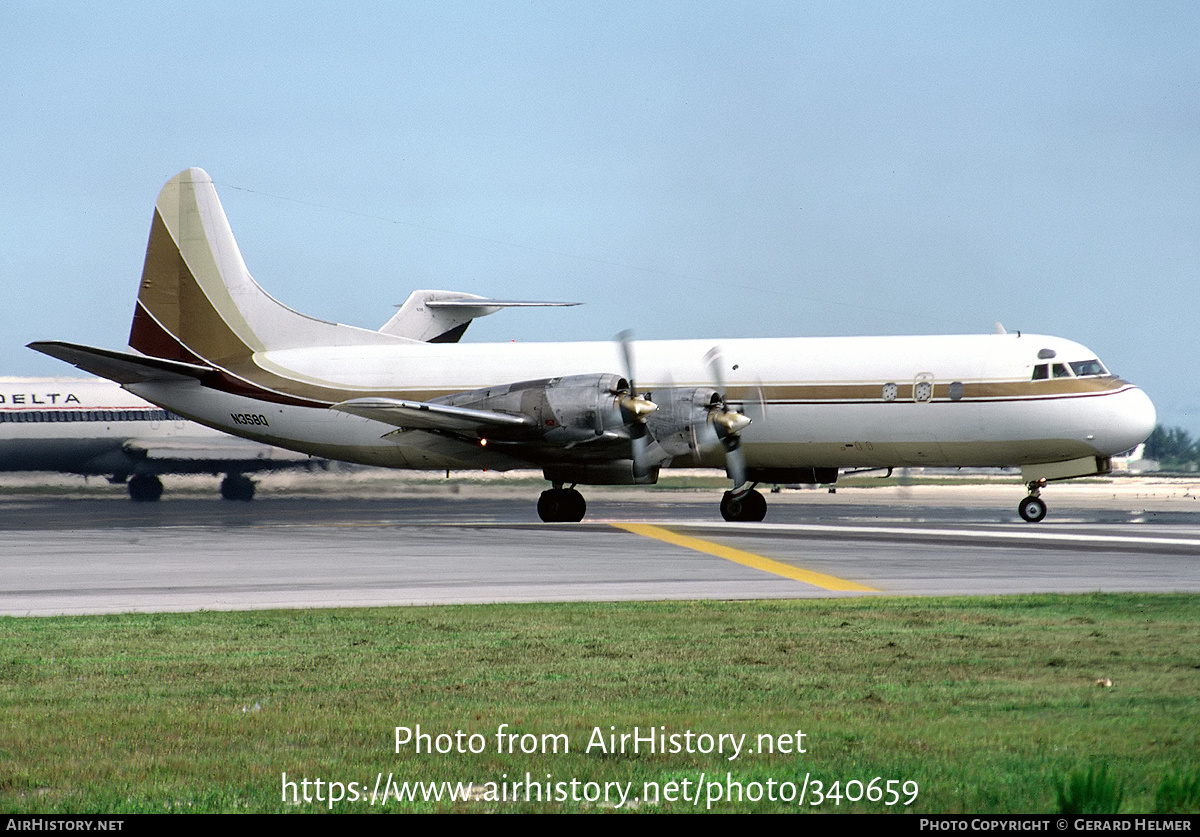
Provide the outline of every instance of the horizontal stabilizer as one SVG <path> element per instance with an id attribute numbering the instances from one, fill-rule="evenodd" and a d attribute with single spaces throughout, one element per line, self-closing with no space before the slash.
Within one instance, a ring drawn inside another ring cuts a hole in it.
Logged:
<path id="1" fill-rule="evenodd" d="M 58 341 L 38 341 L 28 344 L 30 348 L 71 364 L 86 372 L 124 384 L 140 383 L 150 381 L 178 381 L 199 378 L 213 371 L 212 367 L 176 361 Z"/>
<path id="2" fill-rule="evenodd" d="M 395 315 L 380 329 L 381 333 L 403 338 L 436 343 L 457 342 L 473 320 L 507 308 L 570 307 L 580 303 L 490 299 L 467 293 L 435 290 L 418 290 L 413 292 Z"/>
<path id="3" fill-rule="evenodd" d="M 580 305 L 582 303 L 568 302 L 522 300 L 503 300 L 480 298 L 429 300 L 424 304 L 432 308 L 487 309 L 534 307 L 571 307 Z M 491 313 L 490 309 L 484 313 Z"/>
<path id="4" fill-rule="evenodd" d="M 480 410 L 423 402 L 408 401 L 388 398 L 359 398 L 335 404 L 330 408 L 407 429 L 438 430 L 457 432 L 480 432 L 492 428 L 512 428 L 537 426 L 537 421 L 531 417 L 486 410 Z"/>

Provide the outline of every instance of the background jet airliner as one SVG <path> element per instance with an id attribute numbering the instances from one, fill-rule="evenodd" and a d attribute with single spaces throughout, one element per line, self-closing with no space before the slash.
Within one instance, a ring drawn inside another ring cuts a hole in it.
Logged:
<path id="1" fill-rule="evenodd" d="M 225 473 L 220 487 L 222 498 L 234 500 L 251 500 L 256 486 L 246 473 L 311 466 L 323 463 L 298 453 L 234 437 L 197 424 L 144 401 L 108 380 L 0 378 L 0 471 L 44 471 L 107 476 L 111 482 L 127 482 L 130 498 L 136 501 L 158 501 L 163 491 L 160 474 Z"/>
<path id="2" fill-rule="evenodd" d="M 319 456 L 398 468 L 443 469 L 540 467 L 553 486 L 540 497 L 537 511 L 545 521 L 579 521 L 587 508 L 575 484 L 643 484 L 655 482 L 663 466 L 723 466 L 734 484 L 720 502 L 726 520 L 761 521 L 767 509 L 756 483 L 824 483 L 836 480 L 839 469 L 916 465 L 1020 467 L 1029 492 L 1018 508 L 1025 520 L 1042 520 L 1047 510 L 1039 492 L 1047 481 L 1106 472 L 1112 456 L 1143 442 L 1154 426 L 1156 412 L 1143 391 L 1109 373 L 1091 351 L 1066 339 L 1025 334 L 898 337 L 648 341 L 644 342 L 457 344 L 471 318 L 504 308 L 504 302 L 447 292 L 418 291 L 379 332 L 308 318 L 279 303 L 254 283 L 242 259 L 210 177 L 200 169 L 188 169 L 166 183 L 156 205 L 127 353 L 61 342 L 34 342 L 31 347 L 113 380 L 155 404 L 223 431 Z"/>

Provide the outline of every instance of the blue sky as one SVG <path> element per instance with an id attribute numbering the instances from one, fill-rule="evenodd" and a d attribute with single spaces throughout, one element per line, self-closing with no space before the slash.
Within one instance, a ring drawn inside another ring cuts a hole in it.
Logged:
<path id="1" fill-rule="evenodd" d="M 1151 394 L 1163 422 L 1200 434 L 1200 379 L 1185 366 L 1197 357 L 1200 250 L 1200 7 L 1193 3 L 414 2 L 341 4 L 147 3 L 64 4 L 10 0 L 1 6 L 0 95 L 1 271 L 5 292 L 3 374 L 54 375 L 72 370 L 22 347 L 33 339 L 62 339 L 111 347 L 125 345 L 155 196 L 168 177 L 193 164 L 212 174 L 252 274 L 279 300 L 315 316 L 376 329 L 413 288 L 442 288 L 499 297 L 581 300 L 580 308 L 503 312 L 471 326 L 469 340 L 609 339 L 627 327 L 639 338 L 987 332 L 993 325 L 1077 339 Z"/>

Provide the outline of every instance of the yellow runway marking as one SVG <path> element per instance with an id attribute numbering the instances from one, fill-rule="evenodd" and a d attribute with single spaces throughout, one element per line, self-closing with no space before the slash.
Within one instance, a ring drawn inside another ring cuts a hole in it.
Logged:
<path id="1" fill-rule="evenodd" d="M 630 532 L 715 556 L 749 567 L 806 583 L 831 591 L 882 592 L 875 589 L 843 579 L 803 569 L 758 555 L 704 540 L 678 534 L 657 526 L 645 524 L 628 524 L 612 523 L 613 526 Z"/>

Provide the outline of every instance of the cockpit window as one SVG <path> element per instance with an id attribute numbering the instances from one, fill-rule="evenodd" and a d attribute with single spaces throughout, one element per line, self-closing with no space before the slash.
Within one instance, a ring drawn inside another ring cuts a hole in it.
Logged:
<path id="1" fill-rule="evenodd" d="M 1090 360 L 1070 362 L 1069 364 L 1058 363 L 1048 364 L 1038 364 L 1033 367 L 1032 380 L 1046 380 L 1052 378 L 1060 378 L 1094 376 L 1105 376 L 1110 374 L 1096 358 Z"/>
<path id="2" fill-rule="evenodd" d="M 1090 359 L 1090 360 L 1071 362 L 1070 365 L 1075 375 L 1080 377 L 1087 376 L 1097 376 L 1108 375 L 1107 371 L 1097 359 Z"/>

